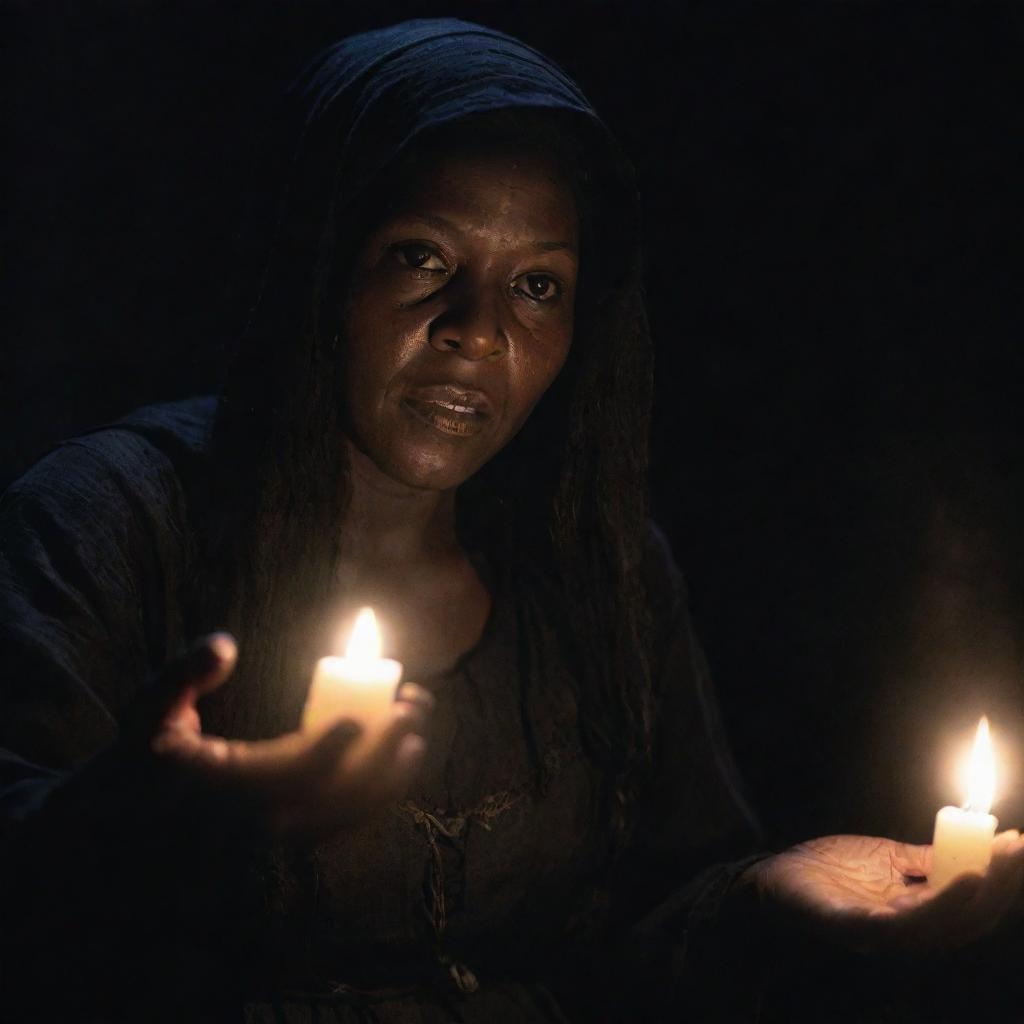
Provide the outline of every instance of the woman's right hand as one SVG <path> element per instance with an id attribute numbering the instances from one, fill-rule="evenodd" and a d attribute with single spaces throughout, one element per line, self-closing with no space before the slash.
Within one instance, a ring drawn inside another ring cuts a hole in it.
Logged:
<path id="1" fill-rule="evenodd" d="M 422 759 L 426 744 L 423 736 L 433 699 L 425 690 L 409 682 L 400 687 L 388 725 L 375 745 L 355 759 L 348 756 L 353 741 L 362 731 L 352 720 L 340 720 L 325 732 L 312 735 L 296 731 L 265 741 L 230 740 L 202 732 L 197 700 L 219 687 L 232 674 L 238 649 L 230 633 L 214 633 L 198 641 L 189 652 L 168 665 L 131 727 L 133 741 L 147 746 L 158 759 L 193 773 L 208 796 L 226 801 L 225 812 L 251 806 L 263 825 L 279 837 L 315 840 L 370 816 L 373 812 L 399 796 Z"/>

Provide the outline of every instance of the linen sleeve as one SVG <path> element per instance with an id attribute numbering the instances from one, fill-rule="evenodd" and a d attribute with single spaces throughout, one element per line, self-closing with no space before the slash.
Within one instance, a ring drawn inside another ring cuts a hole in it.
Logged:
<path id="1" fill-rule="evenodd" d="M 73 770 L 114 739 L 118 720 L 152 666 L 166 654 L 152 628 L 168 598 L 160 580 L 173 560 L 151 519 L 162 512 L 169 531 L 170 496 L 158 468 L 137 457 L 130 477 L 109 457 L 102 457 L 95 444 L 71 441 L 55 451 L 9 489 L 0 503 L 0 749 L 54 772 Z M 128 468 L 132 439 L 110 446 Z"/>
<path id="2" fill-rule="evenodd" d="M 177 927 L 203 899 L 219 899 L 211 875 L 223 868 L 215 830 L 200 848 L 203 808 L 193 792 L 161 774 L 159 766 L 124 754 L 117 742 L 119 727 L 142 689 L 180 643 L 180 592 L 186 560 L 183 490 L 165 455 L 131 431 L 108 430 L 62 445 L 11 487 L 0 502 L 0 916 L 5 920 L 0 941 L 6 1009 L 26 1003 L 29 1020 L 57 1012 L 52 999 L 81 1007 L 119 985 L 141 990 L 166 978 L 176 965 L 159 961 Z M 32 1009 L 30 997 L 36 991 L 46 1001 Z"/>

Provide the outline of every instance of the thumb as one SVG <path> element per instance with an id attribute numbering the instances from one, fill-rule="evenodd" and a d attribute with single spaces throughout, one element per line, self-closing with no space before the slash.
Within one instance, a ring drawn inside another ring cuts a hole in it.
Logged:
<path id="1" fill-rule="evenodd" d="M 916 878 L 925 878 L 932 872 L 932 845 L 914 845 L 906 843 L 900 843 L 895 846 L 893 856 L 893 866 L 905 876 Z"/>
<path id="2" fill-rule="evenodd" d="M 211 692 L 222 684 L 233 671 L 237 658 L 237 645 L 231 633 L 215 632 L 197 640 L 184 652 L 169 661 L 155 677 L 142 698 L 133 729 L 145 743 L 166 724 L 175 723 L 191 725 L 198 729 L 198 717 L 194 706 L 199 697 Z"/>

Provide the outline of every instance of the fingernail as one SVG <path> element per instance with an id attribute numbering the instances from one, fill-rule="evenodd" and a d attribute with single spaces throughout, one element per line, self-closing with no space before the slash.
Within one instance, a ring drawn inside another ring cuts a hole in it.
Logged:
<path id="1" fill-rule="evenodd" d="M 417 684 L 410 682 L 406 682 L 401 685 L 396 695 L 397 700 L 418 705 L 428 711 L 432 711 L 436 702 L 432 693 Z"/>
<path id="2" fill-rule="evenodd" d="M 206 639 L 207 647 L 214 652 L 220 662 L 233 662 L 237 655 L 237 644 L 233 635 L 225 631 L 219 631 L 209 635 Z"/>
<path id="3" fill-rule="evenodd" d="M 396 758 L 401 765 L 407 769 L 415 767 L 422 759 L 426 751 L 427 745 L 423 737 L 412 733 L 402 738 L 396 750 Z"/>
<path id="4" fill-rule="evenodd" d="M 416 728 L 418 723 L 425 725 L 430 710 L 418 703 L 401 700 L 395 702 L 392 706 L 392 716 L 396 719 L 411 724 L 411 728 Z"/>
<path id="5" fill-rule="evenodd" d="M 189 671 L 195 675 L 205 675 L 234 662 L 236 650 L 234 639 L 230 634 L 219 632 L 208 635 L 199 641 L 189 655 Z"/>
<path id="6" fill-rule="evenodd" d="M 200 751 L 205 758 L 216 763 L 223 763 L 227 761 L 229 756 L 229 744 L 227 740 L 221 737 L 208 737 L 203 744 Z"/>

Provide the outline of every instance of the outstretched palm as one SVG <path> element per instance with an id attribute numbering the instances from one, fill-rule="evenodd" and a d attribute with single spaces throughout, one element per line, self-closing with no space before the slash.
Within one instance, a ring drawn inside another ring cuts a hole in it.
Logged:
<path id="1" fill-rule="evenodd" d="M 428 692 L 410 683 L 403 684 L 393 705 L 388 723 L 369 751 L 355 760 L 347 755 L 359 727 L 342 719 L 318 736 L 294 731 L 272 739 L 253 741 L 229 739 L 203 732 L 196 701 L 224 683 L 234 667 L 238 648 L 229 634 L 213 634 L 198 641 L 191 651 L 170 663 L 140 703 L 125 739 L 129 745 L 146 747 L 172 769 L 187 771 L 208 796 L 218 796 L 234 809 L 247 806 L 263 824 L 277 834 L 310 839 L 320 838 L 361 820 L 397 797 L 413 772 L 426 746 L 422 736 L 432 699 Z"/>
<path id="2" fill-rule="evenodd" d="M 878 837 L 841 835 L 825 837 L 800 844 L 775 858 L 765 880 L 768 892 L 783 899 L 789 904 L 819 913 L 864 916 L 895 913 L 893 902 L 912 894 L 914 883 L 924 881 L 930 867 L 930 847 L 913 846 Z"/>
<path id="3" fill-rule="evenodd" d="M 1013 829 L 995 838 L 992 863 L 985 876 L 965 875 L 938 891 L 925 882 L 931 866 L 931 848 L 901 843 L 883 838 L 847 835 L 831 836 L 803 843 L 755 865 L 752 872 L 763 901 L 783 917 L 850 947 L 865 949 L 923 949 L 964 944 L 992 930 L 1009 909 L 1019 902 L 1024 866 L 1024 840 Z"/>

